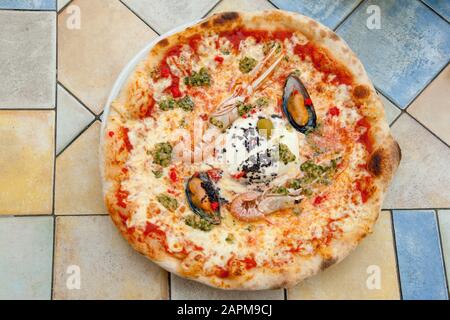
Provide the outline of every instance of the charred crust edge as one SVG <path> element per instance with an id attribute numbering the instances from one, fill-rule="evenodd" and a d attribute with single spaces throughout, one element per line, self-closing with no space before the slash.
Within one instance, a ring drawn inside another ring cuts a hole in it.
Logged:
<path id="1" fill-rule="evenodd" d="M 163 47 L 165 47 L 169 45 L 169 43 L 168 39 L 164 38 L 165 39 L 160 40 L 157 45 Z"/>
<path id="2" fill-rule="evenodd" d="M 320 270 L 323 271 L 338 262 L 338 259 L 333 257 L 331 258 L 323 259 L 320 266 Z"/>
<path id="3" fill-rule="evenodd" d="M 382 174 L 383 170 L 383 155 L 381 150 L 376 150 L 371 156 L 368 163 L 368 169 L 374 176 L 378 177 Z"/>
<path id="4" fill-rule="evenodd" d="M 365 85 L 357 85 L 353 90 L 353 96 L 357 99 L 363 99 L 367 98 L 370 94 L 370 89 Z"/>
<path id="5" fill-rule="evenodd" d="M 226 12 L 219 14 L 213 21 L 213 23 L 216 25 L 222 25 L 233 21 L 238 19 L 239 18 L 239 14 L 236 12 Z"/>

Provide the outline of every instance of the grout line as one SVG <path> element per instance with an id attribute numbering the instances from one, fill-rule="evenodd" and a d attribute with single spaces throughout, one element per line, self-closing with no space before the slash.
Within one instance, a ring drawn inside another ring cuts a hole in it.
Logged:
<path id="1" fill-rule="evenodd" d="M 57 155 L 56 157 L 58 157 L 74 143 L 80 136 L 84 133 L 97 121 L 99 120 L 95 119 L 94 119 L 69 142 Z"/>
<path id="2" fill-rule="evenodd" d="M 55 22 L 55 48 L 56 52 L 55 59 L 55 99 L 54 103 L 55 107 L 54 138 L 54 149 L 53 168 L 53 172 L 52 209 L 53 234 L 52 259 L 52 268 L 51 275 L 52 273 L 51 284 L 51 293 L 50 300 L 53 300 L 54 286 L 54 279 L 55 271 L 54 273 L 55 263 L 55 257 L 56 235 L 56 219 L 55 215 L 56 189 L 56 169 L 57 147 L 57 131 L 58 97 L 58 35 L 58 17 L 56 13 Z"/>
<path id="3" fill-rule="evenodd" d="M 57 81 L 57 85 L 58 84 L 72 97 L 80 104 L 90 113 L 95 117 L 97 117 L 97 114 L 93 111 L 86 105 L 82 102 L 80 98 L 79 98 L 70 90 L 64 85 L 61 82 Z"/>
<path id="4" fill-rule="evenodd" d="M 385 210 L 385 211 L 389 210 L 396 211 L 422 211 L 439 210 L 450 210 L 450 208 L 446 207 L 434 207 L 432 208 L 429 207 L 425 208 L 383 208 L 380 210 Z"/>
<path id="5" fill-rule="evenodd" d="M 24 12 L 57 12 L 57 8 L 55 6 L 55 9 L 24 9 L 6 8 L 0 8 L 0 13 L 1 11 Z"/>
<path id="6" fill-rule="evenodd" d="M 434 82 L 439 75 L 450 65 L 450 58 L 448 62 L 443 65 L 443 67 L 437 71 L 437 73 L 433 75 L 430 79 L 423 87 L 423 88 L 418 91 L 418 92 L 408 104 L 403 108 L 401 109 L 406 111 L 408 111 L 407 110 L 429 86 L 430 84 Z"/>
<path id="7" fill-rule="evenodd" d="M 214 11 L 219 5 L 220 4 L 224 1 L 220 0 L 216 2 L 202 17 L 203 20 L 205 18 Z"/>
<path id="8" fill-rule="evenodd" d="M 333 30 L 335 32 L 337 32 L 337 29 L 353 14 L 365 1 L 366 0 L 361 0 L 349 13 L 341 20 Z"/>
<path id="9" fill-rule="evenodd" d="M 400 300 L 403 300 L 402 287 L 400 272 L 399 262 L 398 260 L 397 243 L 395 231 L 394 216 L 394 210 L 389 210 L 391 221 L 391 230 L 393 238 L 393 245 L 395 256 L 396 265 L 397 279 L 399 286 L 399 294 Z"/>
<path id="10" fill-rule="evenodd" d="M 446 22 L 449 23 L 450 23 L 450 21 L 449 21 L 436 10 L 431 6 L 426 3 L 422 0 L 420 2 L 430 9 L 432 11 Z"/>
<path id="11" fill-rule="evenodd" d="M 106 217 L 110 215 L 107 213 L 101 213 L 103 214 L 97 213 L 94 213 L 90 214 L 55 214 L 55 217 L 59 218 L 70 217 Z"/>
<path id="12" fill-rule="evenodd" d="M 436 220 L 437 228 L 439 239 L 440 250 L 442 261 L 442 265 L 444 273 L 445 281 L 445 286 L 447 290 L 447 298 L 449 298 L 449 294 L 448 293 L 450 289 L 448 285 L 449 284 L 448 280 L 448 276 L 446 267 L 446 263 L 445 258 L 443 245 L 442 236 L 440 225 L 439 210 L 434 210 Z"/>
<path id="13" fill-rule="evenodd" d="M 268 2 L 272 5 L 277 9 L 280 9 L 277 5 L 272 2 L 272 0 L 267 0 L 267 2 Z"/>
<path id="14" fill-rule="evenodd" d="M 388 209 L 384 208 L 380 210 L 383 211 L 432 211 L 434 210 L 439 211 L 443 211 L 445 210 L 450 211 L 450 208 L 400 208 Z M 14 218 L 35 217 L 50 217 L 54 215 L 52 214 L 32 214 L 18 215 L 12 214 L 10 215 L 0 215 L 0 220 L 3 218 Z M 56 214 L 53 216 L 58 217 L 75 217 L 104 216 L 108 216 L 108 213 L 92 213 L 88 214 Z"/>
<path id="15" fill-rule="evenodd" d="M 409 113 L 405 111 L 405 114 L 407 114 L 413 119 L 421 126 L 424 128 L 431 134 L 446 146 L 449 148 L 450 148 L 450 145 L 448 144 L 427 127 L 417 119 Z"/>
<path id="16" fill-rule="evenodd" d="M 129 10 L 137 17 L 146 25 L 159 36 L 161 35 L 160 33 L 149 24 L 139 15 L 132 9 L 126 4 L 121 0 L 118 1 Z"/>
<path id="17" fill-rule="evenodd" d="M 172 289 L 171 285 L 172 287 L 171 278 L 171 272 L 168 272 L 167 270 L 168 276 L 168 300 L 172 300 Z"/>
<path id="18" fill-rule="evenodd" d="M 57 13 L 63 12 L 72 2 L 74 0 L 70 0 L 69 2 L 68 0 L 68 4 L 67 2 L 63 7 L 58 10 L 58 8 L 56 8 Z"/>
<path id="19" fill-rule="evenodd" d="M 56 107 L 50 108 L 1 108 L 0 106 L 0 112 L 3 111 L 53 111 L 57 108 Z"/>

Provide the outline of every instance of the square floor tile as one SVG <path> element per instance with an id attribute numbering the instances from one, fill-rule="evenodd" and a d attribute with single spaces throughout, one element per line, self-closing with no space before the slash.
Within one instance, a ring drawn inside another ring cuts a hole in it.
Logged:
<path id="1" fill-rule="evenodd" d="M 407 111 L 443 140 L 450 145 L 450 94 L 449 90 L 450 86 L 450 66 L 448 66 L 441 73 L 421 94 L 411 105 Z"/>
<path id="2" fill-rule="evenodd" d="M 430 133 L 407 114 L 402 114 L 392 127 L 392 132 L 399 144 L 402 151 L 402 159 L 398 170 L 387 192 L 383 207 L 393 209 L 406 208 L 443 208 L 450 207 L 450 149 Z"/>
<path id="3" fill-rule="evenodd" d="M 56 244 L 54 270 L 54 299 L 168 299 L 168 274 L 149 260 L 132 249 L 121 236 L 109 216 L 94 216 L 80 217 L 57 217 L 56 224 Z"/>
<path id="4" fill-rule="evenodd" d="M 140 17 L 159 33 L 162 34 L 180 25 L 202 18 L 219 0 L 198 0 L 194 1 L 186 0 L 167 0 L 163 1 L 157 0 L 122 0 L 128 6 Z"/>
<path id="5" fill-rule="evenodd" d="M 288 291 L 288 299 L 298 299 L 302 300 L 321 299 L 400 299 L 400 294 L 392 229 L 391 216 L 390 212 L 384 210 L 381 214 L 374 229 L 374 233 L 363 240 L 353 253 L 339 264 L 333 266 L 321 273 L 313 277 L 306 280 Z"/>
<path id="6" fill-rule="evenodd" d="M 40 299 L 50 299 L 51 295 L 52 262 L 53 240 L 53 221 L 52 217 L 0 217 L 0 251 L 1 255 L 0 262 L 0 300 L 11 299 Z"/>
<path id="7" fill-rule="evenodd" d="M 100 114 L 103 109 L 110 91 L 118 75 L 125 66 L 156 34 L 118 0 L 74 0 L 69 7 L 62 11 L 58 15 L 58 80 L 71 92 L 96 114 Z M 74 28 L 74 19 L 80 18 L 80 29 Z"/>
<path id="8" fill-rule="evenodd" d="M 56 0 L 0 0 L 0 9 L 18 9 L 39 10 L 55 10 L 56 8 Z"/>
<path id="9" fill-rule="evenodd" d="M 450 288 L 450 278 L 449 280 L 450 272 L 450 210 L 438 210 L 438 218 L 441 237 L 441 241 L 444 258 L 446 269 L 448 288 Z"/>
<path id="10" fill-rule="evenodd" d="M 423 0 L 423 2 L 427 4 L 437 12 L 441 15 L 448 21 L 450 21 L 450 1 L 446 0 Z"/>
<path id="11" fill-rule="evenodd" d="M 56 27 L 55 22 L 56 14 L 52 12 L 0 11 L 0 85 L 0 108 L 53 108 L 55 104 L 56 53 Z"/>
<path id="12" fill-rule="evenodd" d="M 52 206 L 53 174 L 54 150 L 54 111 L 0 111 L 0 166 L 1 170 L 0 179 L 0 215 L 43 214 L 52 214 Z"/>
<path id="13" fill-rule="evenodd" d="M 284 299 L 284 292 L 282 289 L 274 290 L 250 291 L 229 291 L 217 289 L 192 281 L 181 278 L 172 274 L 171 277 L 171 298 L 174 300 L 280 300 Z"/>
<path id="14" fill-rule="evenodd" d="M 438 229 L 435 212 L 433 211 L 402 211 L 394 210 L 394 225 L 399 268 L 403 300 L 415 300 L 419 299 L 432 300 L 437 300 L 448 299 L 448 294 L 447 290 Z"/>
<path id="15" fill-rule="evenodd" d="M 405 108 L 416 96 L 449 61 L 450 43 L 450 25 L 419 1 L 403 0 L 388 0 L 380 1 L 370 0 L 363 3 L 338 29 L 338 33 L 345 39 L 361 60 L 378 89 L 401 108 Z M 372 29 L 367 28 L 367 22 L 372 13 L 367 13 L 367 8 L 372 5 L 380 7 L 380 29 Z"/>
<path id="16" fill-rule="evenodd" d="M 300 1 L 294 0 L 273 0 L 272 2 L 281 9 L 291 11 L 297 12 L 310 17 L 322 23 L 332 29 L 336 28 L 339 24 L 362 0 L 336 0 L 332 1 L 322 0 L 304 0 Z"/>
<path id="17" fill-rule="evenodd" d="M 103 201 L 101 179 L 99 165 L 99 156 L 100 122 L 96 121 L 56 159 L 55 196 L 55 214 L 60 215 L 107 214 Z"/>
<path id="18" fill-rule="evenodd" d="M 84 129 L 94 120 L 95 116 L 84 107 L 68 92 L 58 84 L 57 93 L 57 143 L 56 152 L 58 154 Z"/>
<path id="19" fill-rule="evenodd" d="M 275 8 L 269 1 L 265 0 L 222 0 L 211 12 L 209 15 L 220 12 L 233 11 L 257 11 L 275 9 Z"/>

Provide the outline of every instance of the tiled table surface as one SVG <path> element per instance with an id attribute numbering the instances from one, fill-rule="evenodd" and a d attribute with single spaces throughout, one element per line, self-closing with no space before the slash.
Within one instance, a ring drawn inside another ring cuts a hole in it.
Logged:
<path id="1" fill-rule="evenodd" d="M 315 1 L 311 0 L 221 0 L 121 0 L 0 0 L 0 298 L 65 299 L 109 298 L 126 299 L 196 299 L 200 298 L 229 299 L 448 299 L 450 255 L 450 104 L 450 0 Z M 384 202 L 384 209 L 373 235 L 367 238 L 350 257 L 340 264 L 290 290 L 251 292 L 222 292 L 169 275 L 132 250 L 119 235 L 107 216 L 101 200 L 98 161 L 98 146 L 103 107 L 111 86 L 127 61 L 152 39 L 178 25 L 219 11 L 272 9 L 276 7 L 307 14 L 337 31 L 360 57 L 381 95 L 393 133 L 403 149 L 403 161 Z M 372 4 L 378 5 L 381 13 L 381 29 L 368 30 L 365 23 Z M 67 287 L 74 265 L 81 271 L 81 286 L 79 290 Z M 82 15 L 80 29 L 71 28 L 71 17 L 78 12 Z M 376 272 L 381 278 L 370 285 Z"/>

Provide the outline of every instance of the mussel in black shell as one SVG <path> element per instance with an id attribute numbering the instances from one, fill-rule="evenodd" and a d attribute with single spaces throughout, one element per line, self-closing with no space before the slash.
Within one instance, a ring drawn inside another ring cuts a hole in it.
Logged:
<path id="1" fill-rule="evenodd" d="M 283 96 L 283 111 L 289 122 L 295 129 L 304 134 L 312 131 L 316 126 L 316 122 L 317 118 L 312 101 L 305 87 L 296 74 L 290 74 L 287 79 L 285 84 Z"/>
<path id="2" fill-rule="evenodd" d="M 208 174 L 204 172 L 200 172 L 193 175 L 188 181 L 186 185 L 186 194 L 187 200 L 193 212 L 202 218 L 213 224 L 220 224 L 221 219 L 220 212 L 220 202 L 217 190 L 210 178 Z"/>

